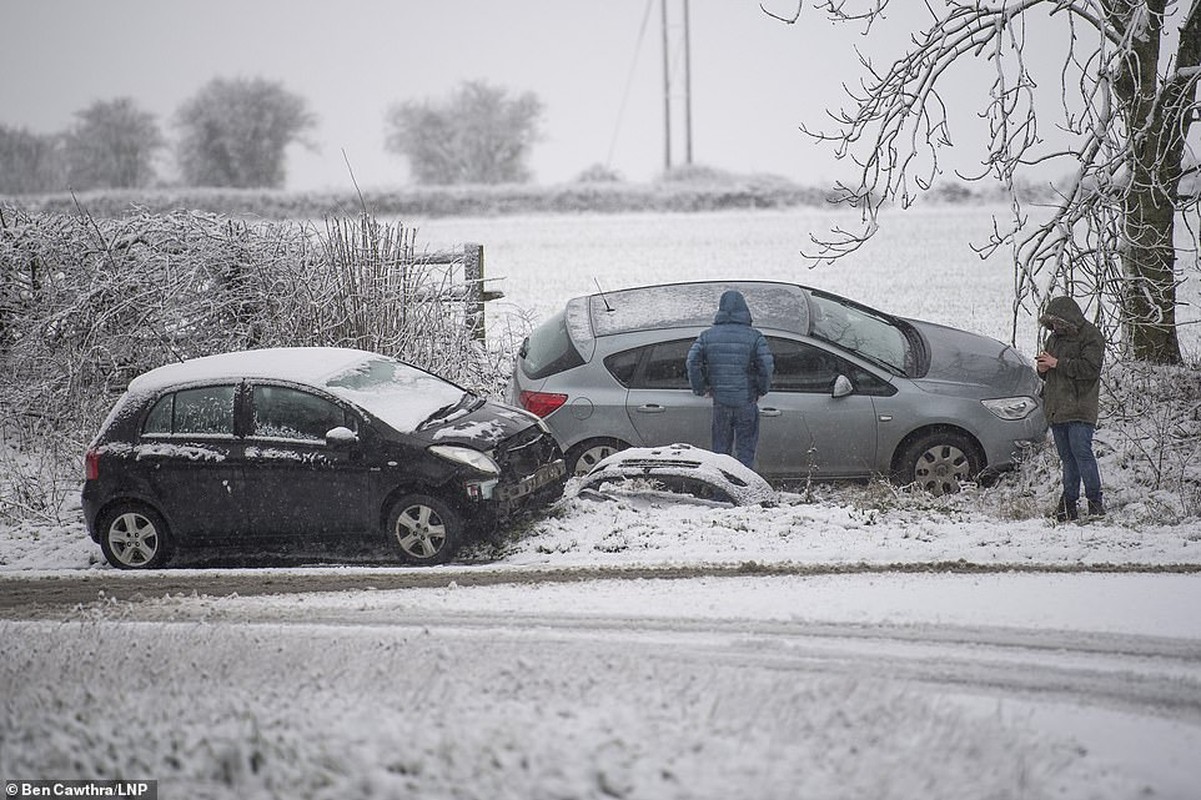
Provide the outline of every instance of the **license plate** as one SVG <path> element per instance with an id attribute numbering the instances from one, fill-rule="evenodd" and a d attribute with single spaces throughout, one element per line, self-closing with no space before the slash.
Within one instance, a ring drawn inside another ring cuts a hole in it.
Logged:
<path id="1" fill-rule="evenodd" d="M 542 466 L 538 470 L 524 478 L 518 483 L 497 488 L 497 495 L 502 502 L 509 502 L 531 493 L 561 478 L 565 473 L 565 463 L 561 459 Z"/>

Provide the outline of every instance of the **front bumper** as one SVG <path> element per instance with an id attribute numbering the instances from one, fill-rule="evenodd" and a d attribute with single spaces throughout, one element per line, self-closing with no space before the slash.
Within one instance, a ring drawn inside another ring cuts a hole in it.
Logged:
<path id="1" fill-rule="evenodd" d="M 1031 448 L 1045 441 L 1048 429 L 1041 407 L 1023 420 L 999 424 L 982 436 L 981 441 L 985 449 L 988 468 L 989 472 L 1000 472 L 1010 470 L 1022 461 Z"/>

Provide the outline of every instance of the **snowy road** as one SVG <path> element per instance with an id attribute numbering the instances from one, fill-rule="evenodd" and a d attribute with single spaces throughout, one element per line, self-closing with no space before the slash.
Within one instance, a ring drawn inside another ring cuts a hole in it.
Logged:
<path id="1" fill-rule="evenodd" d="M 476 586 L 555 584 L 600 580 L 679 579 L 748 576 L 757 577 L 902 574 L 1019 575 L 1201 575 L 1201 564 L 1104 564 L 1004 563 L 981 564 L 958 561 L 876 563 L 758 564 L 630 565 L 500 568 L 339 568 L 308 567 L 295 569 L 186 569 L 146 572 L 109 570 L 71 571 L 64 570 L 0 573 L 0 617 L 56 614 L 62 606 L 86 604 L 102 599 L 126 600 L 194 593 L 218 596 L 235 595 L 246 596 L 386 589 L 439 588 L 447 585 Z"/>
<path id="2" fill-rule="evenodd" d="M 370 578 L 371 589 L 245 596 L 187 592 L 130 601 L 109 597 L 35 619 L 0 622 L 5 715 L 0 768 L 8 776 L 94 761 L 127 776 L 158 777 L 173 796 L 214 797 L 792 797 L 933 798 L 1000 797 L 1195 798 L 1201 774 L 1201 623 L 1194 612 L 1201 575 L 838 574 L 605 579 L 468 585 L 471 569 L 426 587 L 384 588 L 396 570 L 334 570 Z M 261 586 L 304 582 L 305 570 L 197 572 L 192 578 L 258 577 Z"/>

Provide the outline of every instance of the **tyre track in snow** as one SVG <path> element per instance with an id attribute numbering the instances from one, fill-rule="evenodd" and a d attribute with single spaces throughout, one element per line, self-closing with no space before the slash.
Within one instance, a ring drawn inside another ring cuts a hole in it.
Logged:
<path id="1" fill-rule="evenodd" d="M 670 657 L 699 663 L 714 662 L 782 671 L 798 671 L 869 680 L 896 680 L 937 690 L 1098 705 L 1141 714 L 1149 712 L 1201 725 L 1201 641 L 1137 635 L 1074 631 L 934 625 L 842 624 L 802 621 L 773 622 L 725 620 L 550 618 L 540 615 L 519 621 L 522 630 L 532 627 L 568 638 L 615 639 L 623 643 L 645 643 L 652 647 L 670 645 Z M 493 636 L 507 624 L 502 617 L 472 617 L 468 623 L 483 635 Z M 440 619 L 427 623 L 427 628 L 462 626 L 465 620 Z"/>
<path id="2" fill-rule="evenodd" d="M 1113 632 L 918 623 L 836 623 L 806 620 L 766 620 L 647 616 L 418 610 L 416 620 L 392 607 L 319 609 L 275 604 L 263 606 L 251 599 L 223 610 L 221 601 L 191 605 L 187 599 L 164 606 L 134 607 L 124 619 L 189 623 L 199 619 L 329 631 L 373 632 L 454 642 L 472 649 L 471 643 L 506 641 L 532 650 L 547 647 L 615 652 L 645 652 L 647 659 L 676 664 L 685 670 L 716 664 L 786 673 L 797 672 L 873 681 L 896 681 L 941 693 L 962 693 L 1040 702 L 1056 701 L 1174 719 L 1201 726 L 1201 640 Z"/>
<path id="3" fill-rule="evenodd" d="M 903 681 L 953 691 L 1058 699 L 1170 716 L 1201 725 L 1201 640 L 1088 631 L 922 623 L 900 625 L 787 620 L 722 619 L 648 615 L 619 616 L 422 609 L 416 619 L 388 607 L 347 609 L 319 604 L 255 604 L 254 597 L 328 592 L 564 583 L 603 580 L 683 579 L 715 577 L 910 574 L 1190 574 L 1201 572 L 1199 565 L 988 565 L 950 562 L 834 565 L 702 565 L 683 567 L 492 568 L 329 568 L 214 571 L 170 570 L 146 574 L 99 570 L 95 574 L 0 578 L 0 618 L 60 619 L 99 610 L 99 617 L 131 622 L 196 621 L 319 627 L 326 629 L 372 629 L 464 639 L 527 638 L 542 646 L 568 642 L 651 648 L 669 658 L 718 661 L 751 667 Z M 144 601 L 171 597 L 167 605 Z"/>
<path id="4" fill-rule="evenodd" d="M 797 673 L 873 682 L 896 682 L 930 693 L 1009 699 L 1038 704 L 1059 703 L 1177 721 L 1201 727 L 1201 640 L 1116 632 L 934 623 L 868 623 L 685 617 L 665 615 L 619 615 L 436 609 L 410 605 L 406 598 L 366 605 L 272 602 L 265 596 L 173 596 L 165 602 L 103 602 L 67 615 L 114 624 L 224 624 L 263 629 L 268 637 L 281 630 L 354 641 L 367 637 L 441 644 L 470 653 L 503 642 L 554 663 L 558 653 L 642 654 L 647 661 L 691 672 L 711 664 L 784 674 Z"/>
<path id="5" fill-rule="evenodd" d="M 15 618 L 53 615 L 68 607 L 110 600 L 133 600 L 173 595 L 244 596 L 333 592 L 377 589 L 434 588 L 449 586 L 488 586 L 616 580 L 679 579 L 762 576 L 814 576 L 898 573 L 905 574 L 1201 574 L 1201 563 L 1162 564 L 1106 563 L 1088 564 L 978 563 L 959 560 L 931 562 L 784 564 L 741 563 L 675 566 L 594 566 L 549 568 L 516 566 L 417 568 L 366 566 L 332 567 L 325 565 L 220 570 L 170 569 L 144 573 L 102 569 L 90 571 L 0 575 L 0 617 Z"/>

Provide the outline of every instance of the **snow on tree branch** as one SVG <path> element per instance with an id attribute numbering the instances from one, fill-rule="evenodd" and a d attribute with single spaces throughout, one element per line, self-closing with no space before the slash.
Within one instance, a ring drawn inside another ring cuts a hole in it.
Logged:
<path id="1" fill-rule="evenodd" d="M 1188 8 L 1168 0 L 929 0 L 930 23 L 912 34 L 909 49 L 886 69 L 876 69 L 869 57 L 858 54 L 864 76 L 855 88 L 847 87 L 848 108 L 828 112 L 828 130 L 803 124 L 802 131 L 856 166 L 857 181 L 837 186 L 840 198 L 863 212 L 859 230 L 838 229 L 812 239 L 816 249 L 805 254 L 819 262 L 836 260 L 856 251 L 878 230 L 880 210 L 887 206 L 906 208 L 940 179 L 946 148 L 972 149 L 982 168 L 962 179 L 999 181 L 1011 198 L 1011 219 L 975 248 L 982 258 L 1007 253 L 1015 272 L 1015 327 L 1019 310 L 1039 307 L 1050 294 L 1069 291 L 1088 301 L 1094 315 L 1130 356 L 1174 363 L 1181 358 L 1175 330 L 1175 289 L 1187 272 L 1197 273 L 1197 142 L 1191 126 L 1201 115 L 1197 97 L 1201 59 L 1201 0 L 1194 0 Z M 986 135 L 971 142 L 954 141 L 943 92 L 948 76 L 970 61 L 982 60 L 994 68 L 991 83 L 979 86 L 977 114 L 985 122 Z M 813 7 L 834 22 L 862 25 L 866 36 L 885 19 L 890 0 L 815 0 Z M 1057 74 L 1049 74 L 1034 49 L 1049 32 L 1065 45 Z M 1032 183 L 1054 198 L 1050 203 L 1031 202 L 1026 196 Z M 1177 221 L 1192 242 L 1182 247 L 1176 241 Z M 800 18 L 801 5 L 791 17 L 764 11 L 791 24 Z"/>

